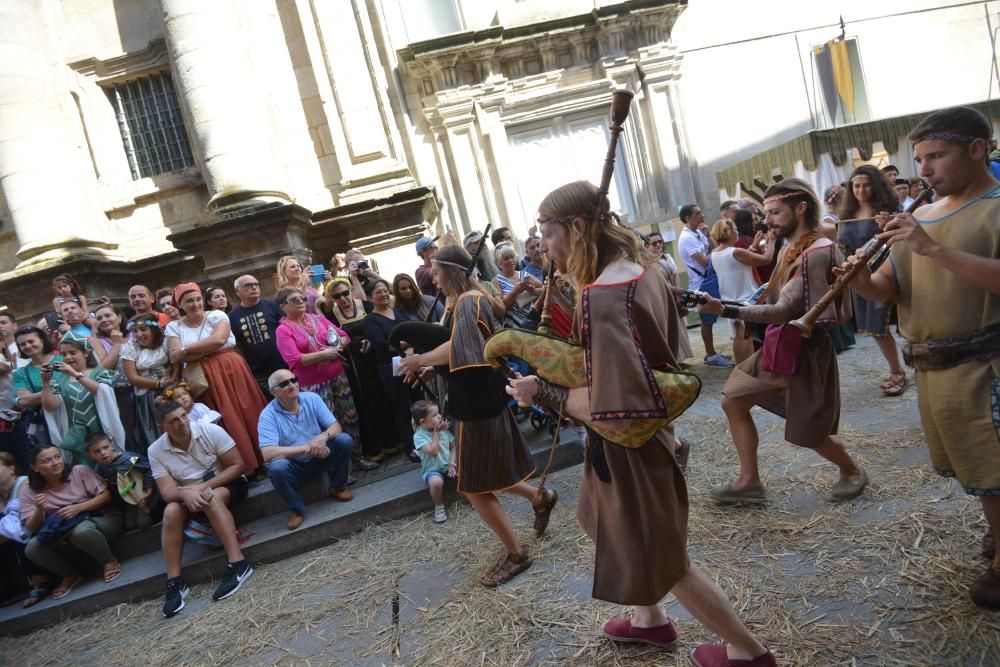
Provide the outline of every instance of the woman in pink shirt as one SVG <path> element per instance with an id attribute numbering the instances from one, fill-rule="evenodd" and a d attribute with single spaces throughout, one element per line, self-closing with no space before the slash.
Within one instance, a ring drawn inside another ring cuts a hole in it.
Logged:
<path id="1" fill-rule="evenodd" d="M 355 469 L 370 470 L 376 468 L 378 464 L 363 457 L 359 430 L 358 413 L 351 393 L 350 386 L 341 351 L 350 341 L 350 336 L 346 332 L 322 317 L 306 312 L 307 300 L 302 291 L 294 287 L 287 287 L 280 290 L 276 296 L 276 302 L 285 314 L 276 330 L 277 347 L 288 368 L 294 373 L 300 385 L 300 389 L 318 394 L 329 407 L 343 428 L 354 440 L 353 464 Z"/>
<path id="2" fill-rule="evenodd" d="M 53 599 L 64 598 L 82 579 L 77 552 L 82 551 L 102 565 L 104 582 L 111 582 L 121 574 L 120 564 L 111 551 L 109 543 L 122 532 L 122 515 L 102 512 L 112 499 L 104 479 L 84 465 L 68 466 L 61 451 L 56 445 L 40 445 L 30 453 L 31 466 L 28 475 L 28 484 L 22 485 L 18 494 L 22 524 L 32 536 L 26 547 L 26 556 L 35 564 L 63 578 L 52 594 Z"/>

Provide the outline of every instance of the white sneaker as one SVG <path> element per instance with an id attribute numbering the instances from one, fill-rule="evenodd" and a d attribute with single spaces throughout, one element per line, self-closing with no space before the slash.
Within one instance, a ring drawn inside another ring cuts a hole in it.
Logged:
<path id="1" fill-rule="evenodd" d="M 436 523 L 442 523 L 447 521 L 448 518 L 445 507 L 442 503 L 442 505 L 435 505 L 434 512 L 433 521 Z"/>

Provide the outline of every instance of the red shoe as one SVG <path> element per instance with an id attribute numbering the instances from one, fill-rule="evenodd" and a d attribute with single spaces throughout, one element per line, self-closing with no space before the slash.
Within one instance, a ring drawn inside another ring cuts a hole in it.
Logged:
<path id="1" fill-rule="evenodd" d="M 766 649 L 765 653 L 750 660 L 736 659 L 730 659 L 727 654 L 726 644 L 702 644 L 695 648 L 691 655 L 693 661 L 700 667 L 777 667 L 777 662 L 770 650 Z"/>
<path id="2" fill-rule="evenodd" d="M 677 632 L 669 618 L 666 624 L 651 628 L 642 628 L 633 626 L 630 619 L 626 618 L 611 619 L 603 625 L 602 632 L 605 637 L 618 642 L 633 642 L 650 644 L 663 648 L 669 648 L 676 643 L 678 636 Z"/>

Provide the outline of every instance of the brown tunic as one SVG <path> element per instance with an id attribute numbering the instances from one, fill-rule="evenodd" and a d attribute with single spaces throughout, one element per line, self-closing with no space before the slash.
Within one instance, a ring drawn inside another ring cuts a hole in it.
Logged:
<path id="1" fill-rule="evenodd" d="M 513 413 L 508 406 L 499 416 L 488 419 L 457 422 L 456 454 L 457 458 L 457 489 L 463 493 L 484 493 L 504 490 L 530 477 L 535 470 L 531 456 Z M 465 294 L 459 297 L 454 309 L 449 364 L 450 372 L 460 372 L 464 368 L 489 366 L 482 354 L 486 340 L 497 327 L 487 298 L 482 295 Z"/>
<path id="2" fill-rule="evenodd" d="M 968 493 L 978 495 L 1000 495 L 1000 355 L 987 360 L 970 361 L 945 369 L 916 372 L 920 414 L 933 466 L 942 475 L 956 477 Z M 1000 295 L 973 286 L 929 257 L 914 254 L 905 242 L 892 246 L 891 265 L 898 287 L 900 326 L 909 343 L 924 343 L 965 335 L 1000 324 Z M 920 220 L 921 228 L 939 244 L 974 255 L 1000 260 L 1000 189 L 1000 185 L 973 202 L 941 218 Z"/>
<path id="3" fill-rule="evenodd" d="M 791 376 L 775 374 L 761 369 L 762 351 L 758 351 L 735 367 L 723 388 L 724 395 L 731 397 L 759 395 L 758 406 L 786 419 L 785 440 L 799 446 L 813 448 L 822 446 L 828 435 L 837 434 L 840 411 L 839 375 L 835 351 L 827 328 L 850 317 L 850 301 L 843 297 L 823 314 L 814 327 L 811 338 L 803 340 L 795 374 Z M 833 281 L 832 268 L 840 263 L 841 257 L 834 244 L 827 239 L 820 238 L 790 264 L 781 276 L 773 275 L 780 281 L 769 295 L 767 304 L 739 307 L 738 318 L 749 321 L 782 324 L 800 317 L 824 294 Z M 779 271 L 789 248 L 787 243 L 779 255 L 774 274 Z M 802 274 L 809 277 L 803 282 Z"/>
<path id="4" fill-rule="evenodd" d="M 684 478 L 673 457 L 674 434 L 668 426 L 641 448 L 626 448 L 602 440 L 591 432 L 588 437 L 587 456 L 577 512 L 580 525 L 596 543 L 593 594 L 595 598 L 623 605 L 652 605 L 658 603 L 688 570 L 687 537 L 688 498 Z M 636 279 L 624 283 L 588 286 L 583 292 L 576 333 L 586 352 L 592 419 L 633 419 L 663 413 L 655 385 L 650 385 L 651 369 L 675 368 L 678 331 L 676 305 L 659 271 L 648 271 Z"/>

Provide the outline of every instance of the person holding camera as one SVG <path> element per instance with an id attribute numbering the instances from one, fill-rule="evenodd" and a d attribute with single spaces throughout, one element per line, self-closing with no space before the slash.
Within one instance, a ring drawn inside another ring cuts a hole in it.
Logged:
<path id="1" fill-rule="evenodd" d="M 353 297 L 370 302 L 370 295 L 375 283 L 380 277 L 373 269 L 364 254 L 355 248 L 345 254 L 349 274 L 352 286 Z"/>
<path id="2" fill-rule="evenodd" d="M 189 421 L 186 411 L 178 403 L 168 400 L 157 407 L 156 414 L 163 435 L 150 445 L 148 452 L 149 465 L 161 497 L 166 504 L 162 522 L 161 543 L 168 576 L 163 613 L 165 617 L 172 617 L 185 606 L 184 600 L 190 591 L 182 578 L 181 567 L 185 525 L 189 517 L 208 522 L 226 552 L 228 562 L 222 581 L 211 597 L 217 601 L 234 595 L 254 571 L 242 554 L 233 516 L 229 507 L 246 497 L 248 480 L 242 475 L 243 461 L 232 438 L 220 426 Z"/>

